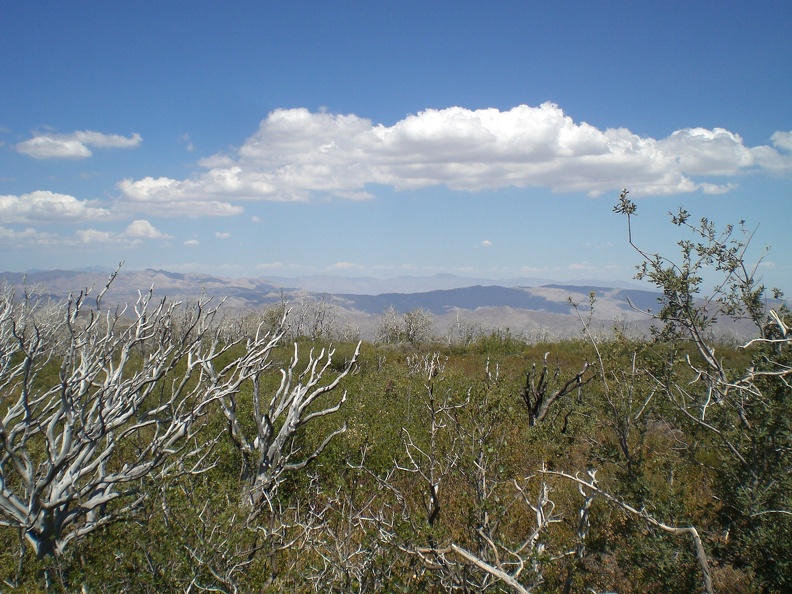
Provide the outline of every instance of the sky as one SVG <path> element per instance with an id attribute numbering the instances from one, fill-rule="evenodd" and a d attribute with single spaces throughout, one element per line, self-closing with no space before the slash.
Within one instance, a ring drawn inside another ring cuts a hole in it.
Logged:
<path id="1" fill-rule="evenodd" d="M 766 284 L 792 292 L 792 8 L 790 1 L 542 2 L 293 1 L 4 2 L 0 21 L 0 271 L 101 267 L 210 273 L 232 278 L 323 274 L 388 278 L 444 273 L 490 279 L 515 278 L 630 280 L 641 257 L 628 246 L 626 220 L 612 212 L 621 188 L 627 188 L 638 207 L 632 234 L 640 248 L 673 256 L 680 235 L 667 216 L 681 207 L 722 227 L 743 221 L 752 238 L 747 258 Z"/>

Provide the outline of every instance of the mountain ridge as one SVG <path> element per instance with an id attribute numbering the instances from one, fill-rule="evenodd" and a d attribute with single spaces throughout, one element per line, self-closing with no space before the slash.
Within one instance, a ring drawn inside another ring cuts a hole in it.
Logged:
<path id="1" fill-rule="evenodd" d="M 429 276 L 414 276 L 404 275 L 388 278 L 368 277 L 349 277 L 329 275 L 311 275 L 296 277 L 265 276 L 261 279 L 286 288 L 296 287 L 313 292 L 320 293 L 375 295 L 386 293 L 417 293 L 438 290 L 464 288 L 474 286 L 533 287 L 554 284 L 588 285 L 593 284 L 622 288 L 640 288 L 639 284 L 622 281 L 607 281 L 591 279 L 576 279 L 565 283 L 551 279 L 532 277 L 514 277 L 502 279 L 462 276 L 443 273 Z"/>
<path id="2" fill-rule="evenodd" d="M 453 287 L 411 292 L 384 292 L 373 294 L 343 292 L 311 291 L 302 286 L 282 286 L 277 283 L 278 277 L 242 278 L 221 277 L 199 272 L 176 273 L 157 269 L 135 271 L 119 270 L 102 302 L 107 307 L 136 302 L 140 292 L 152 290 L 155 298 L 189 302 L 205 295 L 216 301 L 223 300 L 225 311 L 248 312 L 285 302 L 295 311 L 305 312 L 322 308 L 342 325 L 357 328 L 360 338 L 373 339 L 383 313 L 392 306 L 400 315 L 419 307 L 431 314 L 438 335 L 443 336 L 462 321 L 475 325 L 484 332 L 509 328 L 513 334 L 553 340 L 580 336 L 581 315 L 591 316 L 589 328 L 611 333 L 615 327 L 627 329 L 636 336 L 646 336 L 653 320 L 650 312 L 659 310 L 662 294 L 630 283 L 611 283 L 596 280 L 569 284 L 556 282 L 529 286 L 531 279 L 518 279 L 525 285 L 503 286 L 498 281 L 441 275 L 434 277 L 401 277 L 398 286 L 403 287 L 414 281 L 416 287 L 449 285 Z M 112 273 L 80 270 L 50 270 L 27 273 L 0 273 L 0 281 L 21 294 L 32 291 L 44 297 L 61 300 L 82 291 L 94 296 L 105 287 Z M 721 332 L 740 337 L 751 333 L 751 328 L 741 323 L 728 323 L 721 327 Z M 471 280 L 492 283 L 455 287 Z M 594 293 L 593 310 L 589 307 Z"/>

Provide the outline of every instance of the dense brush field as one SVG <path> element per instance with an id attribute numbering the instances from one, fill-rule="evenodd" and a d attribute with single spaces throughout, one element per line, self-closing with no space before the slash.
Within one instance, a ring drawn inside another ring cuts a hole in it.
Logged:
<path id="1" fill-rule="evenodd" d="M 579 339 L 536 344 L 504 332 L 460 334 L 464 341 L 433 341 L 423 312 L 383 314 L 382 341 L 359 344 L 293 329 L 313 327 L 290 321 L 288 308 L 275 307 L 244 319 L 223 316 L 207 297 L 186 305 L 154 300 L 150 291 L 124 309 L 103 307 L 103 295 L 76 294 L 60 304 L 4 289 L 0 302 L 0 566 L 3 591 L 104 592 L 700 592 L 792 592 L 792 316 L 776 290 L 772 307 L 744 261 L 746 242 L 715 231 L 707 218 L 692 226 L 683 210 L 672 221 L 699 238 L 681 241 L 679 263 L 636 249 L 645 261 L 638 274 L 663 292 L 651 338 L 637 340 L 615 330 L 606 336 L 593 332 L 583 310 Z M 756 337 L 741 344 L 719 342 L 712 331 L 718 317 L 750 320 Z M 714 270 L 723 280 L 705 296 L 702 271 Z M 624 192 L 617 210 L 628 217 L 636 210 Z"/>
<path id="2" fill-rule="evenodd" d="M 219 406 L 211 407 L 193 429 L 194 439 L 213 444 L 201 474 L 162 476 L 156 471 L 127 485 L 137 505 L 124 517 L 71 544 L 61 555 L 38 558 L 13 527 L 2 530 L 2 574 L 7 587 L 25 591 L 44 589 L 118 592 L 235 591 L 520 591 L 450 548 L 455 546 L 513 577 L 527 591 L 697 592 L 703 586 L 692 537 L 669 533 L 648 522 L 641 514 L 673 527 L 695 526 L 706 550 L 716 592 L 783 591 L 792 585 L 791 516 L 771 510 L 790 509 L 789 434 L 790 389 L 782 381 L 768 387 L 750 414 L 750 428 L 728 425 L 739 420 L 726 402 L 711 402 L 713 430 L 689 418 L 672 391 L 679 385 L 698 392 L 684 346 L 617 340 L 597 345 L 585 340 L 533 345 L 494 334 L 464 348 L 364 344 L 355 366 L 339 386 L 315 402 L 320 407 L 348 396 L 338 411 L 304 427 L 289 448 L 312 453 L 333 430 L 346 426 L 313 462 L 288 474 L 256 516 L 251 518 L 244 456 L 231 438 Z M 765 347 L 746 349 L 725 347 L 717 353 L 734 379 L 768 355 Z M 293 350 L 278 345 L 259 388 L 274 394 Z M 338 344 L 325 380 L 330 380 L 354 354 L 354 344 Z M 254 424 L 249 383 L 241 387 L 239 419 L 244 424 Z M 548 399 L 568 386 L 540 421 L 531 410 L 539 398 Z M 133 439 L 114 455 L 116 465 L 138 454 L 139 445 Z M 733 444 L 759 468 L 755 481 L 730 449 Z M 559 473 L 593 482 L 607 497 Z M 57 364 L 39 382 L 57 382 Z M 641 512 L 630 513 L 611 497 Z M 693 352 L 690 364 L 701 365 Z"/>

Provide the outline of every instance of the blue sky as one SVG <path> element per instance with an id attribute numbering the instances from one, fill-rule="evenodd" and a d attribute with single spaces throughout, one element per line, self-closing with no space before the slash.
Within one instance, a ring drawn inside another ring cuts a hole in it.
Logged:
<path id="1" fill-rule="evenodd" d="M 231 277 L 324 274 L 386 277 L 448 273 L 494 279 L 523 276 L 557 279 L 630 280 L 638 257 L 627 246 L 625 222 L 611 212 L 621 188 L 628 187 L 639 206 L 634 232 L 646 250 L 669 252 L 676 238 L 666 215 L 682 206 L 723 226 L 744 219 L 755 234 L 751 259 L 772 247 L 760 270 L 766 283 L 792 292 L 792 207 L 792 2 L 712 2 L 230 2 L 15 2 L 0 8 L 0 271 L 115 265 L 213 273 Z"/>

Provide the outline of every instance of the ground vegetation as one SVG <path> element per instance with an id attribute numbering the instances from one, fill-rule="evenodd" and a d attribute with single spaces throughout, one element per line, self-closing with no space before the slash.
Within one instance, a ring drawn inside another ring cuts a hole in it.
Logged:
<path id="1" fill-rule="evenodd" d="M 695 223 L 685 210 L 672 215 L 671 225 L 680 233 L 679 255 L 652 254 L 632 235 L 637 206 L 624 191 L 614 209 L 626 218 L 627 244 L 637 251 L 639 276 L 660 289 L 664 298 L 647 315 L 655 327 L 649 339 L 593 331 L 590 322 L 598 300 L 569 304 L 580 320 L 579 338 L 552 342 L 527 341 L 506 331 L 485 333 L 459 321 L 458 338 L 432 336 L 428 312 L 383 312 L 380 341 L 359 343 L 332 331 L 332 316 L 323 304 L 296 303 L 297 320 L 289 303 L 238 320 L 204 296 L 192 304 L 153 303 L 146 293 L 127 311 L 103 308 L 104 290 L 90 302 L 87 291 L 55 305 L 43 297 L 4 292 L 0 305 L 0 573 L 6 591 L 165 592 L 779 592 L 792 590 L 792 371 L 791 316 L 779 292 L 762 288 L 744 224 L 719 230 L 706 218 Z M 745 317 L 755 323 L 755 337 L 738 344 L 721 342 L 711 330 L 721 318 Z"/>

